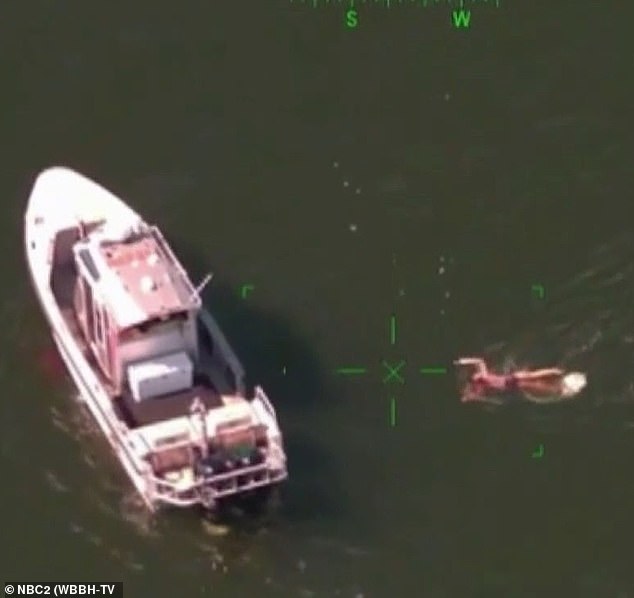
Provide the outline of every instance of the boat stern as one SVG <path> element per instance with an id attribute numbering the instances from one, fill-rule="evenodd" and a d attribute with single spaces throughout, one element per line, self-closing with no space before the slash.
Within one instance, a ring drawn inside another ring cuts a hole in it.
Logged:
<path id="1" fill-rule="evenodd" d="M 276 485 L 288 477 L 286 458 L 280 431 L 274 416 L 263 418 L 259 412 L 262 396 L 266 397 L 261 389 L 252 401 L 237 397 L 228 397 L 225 407 L 207 410 L 193 405 L 190 417 L 174 419 L 134 430 L 143 439 L 139 444 L 147 448 L 143 458 L 149 466 L 146 485 L 149 501 L 155 504 L 185 507 L 198 504 L 212 510 L 221 499 L 251 494 L 255 491 Z"/>

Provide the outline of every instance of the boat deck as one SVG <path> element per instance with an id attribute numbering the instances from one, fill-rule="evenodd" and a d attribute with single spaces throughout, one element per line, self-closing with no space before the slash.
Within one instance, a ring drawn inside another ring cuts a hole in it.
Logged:
<path id="1" fill-rule="evenodd" d="M 220 395 L 210 383 L 196 385 L 190 389 L 164 396 L 152 398 L 137 402 L 127 389 L 122 395 L 114 398 L 114 404 L 118 415 L 131 428 L 142 426 L 190 414 L 189 410 L 193 400 L 197 397 L 201 400 L 207 409 L 222 407 L 224 404 Z"/>

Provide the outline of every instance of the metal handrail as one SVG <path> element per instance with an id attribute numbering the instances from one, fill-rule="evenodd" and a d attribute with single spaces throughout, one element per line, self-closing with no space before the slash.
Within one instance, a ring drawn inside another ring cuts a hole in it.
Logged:
<path id="1" fill-rule="evenodd" d="M 171 265 L 179 276 L 190 298 L 189 302 L 193 303 L 192 307 L 200 307 L 201 303 L 200 297 L 189 277 L 187 273 L 169 245 L 162 232 L 157 226 L 152 225 L 149 228 L 157 243 L 160 248 L 165 254 L 170 262 Z"/>
<path id="2" fill-rule="evenodd" d="M 180 506 L 189 506 L 202 503 L 200 494 L 193 493 L 195 494 L 189 498 L 185 498 L 175 495 L 162 494 L 158 496 L 158 500 L 165 503 Z M 259 481 L 253 481 L 249 483 L 246 489 L 252 489 L 268 485 L 283 478 L 275 475 L 273 478 L 267 477 L 267 479 Z M 210 489 L 213 500 L 236 493 L 240 490 L 236 488 L 230 488 L 221 490 Z"/>
<path id="3" fill-rule="evenodd" d="M 268 465 L 264 463 L 256 466 L 247 467 L 222 474 L 220 474 L 205 478 L 187 488 L 188 491 L 210 483 L 211 482 L 218 482 L 241 476 L 268 470 Z M 150 474 L 148 477 L 150 481 L 154 483 L 158 486 L 165 486 L 177 492 L 179 492 L 178 484 Z"/>
<path id="4" fill-rule="evenodd" d="M 276 413 L 274 408 L 263 389 L 261 386 L 255 386 L 255 396 L 262 401 L 266 408 L 273 417 L 276 418 Z"/>

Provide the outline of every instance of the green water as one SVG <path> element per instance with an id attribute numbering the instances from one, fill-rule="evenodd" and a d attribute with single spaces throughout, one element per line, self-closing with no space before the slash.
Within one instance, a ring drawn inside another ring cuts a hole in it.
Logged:
<path id="1" fill-rule="evenodd" d="M 125 596 L 412 596 L 439 597 L 632 596 L 634 409 L 634 296 L 631 176 L 632 42 L 629 8 L 588 2 L 509 2 L 498 7 L 474 4 L 469 29 L 454 28 L 449 7 L 358 7 L 359 25 L 349 29 L 343 7 L 301 7 L 285 2 L 133 3 L 120 13 L 115 6 L 54 2 L 13 3 L 2 7 L 0 65 L 3 78 L 1 129 L 5 155 L 0 177 L 6 206 L 0 236 L 4 283 L 0 289 L 2 406 L 3 534 L 5 579 L 125 581 Z M 289 454 L 290 477 L 274 515 L 265 521 L 238 521 L 223 533 L 189 514 L 147 518 L 120 467 L 91 422 L 73 401 L 74 389 L 55 361 L 50 338 L 27 278 L 22 251 L 22 213 L 37 171 L 61 163 L 100 181 L 161 227 L 196 280 L 215 272 L 204 296 L 254 379 L 262 382 L 278 410 Z M 452 359 L 468 354 L 484 354 L 495 367 L 555 365 L 588 373 L 589 386 L 579 398 L 560 404 L 460 405 Z M 336 374 L 344 367 L 366 368 L 361 375 Z M 403 360 L 398 379 L 383 380 Z M 422 374 L 420 368 L 444 368 L 448 373 Z M 541 443 L 544 457 L 531 457 Z M 243 299 L 240 287 L 254 286 Z M 543 285 L 543 299 L 531 289 Z"/>

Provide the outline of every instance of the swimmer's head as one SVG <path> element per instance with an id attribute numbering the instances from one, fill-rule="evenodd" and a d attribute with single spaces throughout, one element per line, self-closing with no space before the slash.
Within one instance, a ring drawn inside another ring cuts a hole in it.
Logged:
<path id="1" fill-rule="evenodd" d="M 580 393 L 587 384 L 587 378 L 584 373 L 576 372 L 568 373 L 563 377 L 561 385 L 561 394 L 565 397 L 570 397 Z"/>

